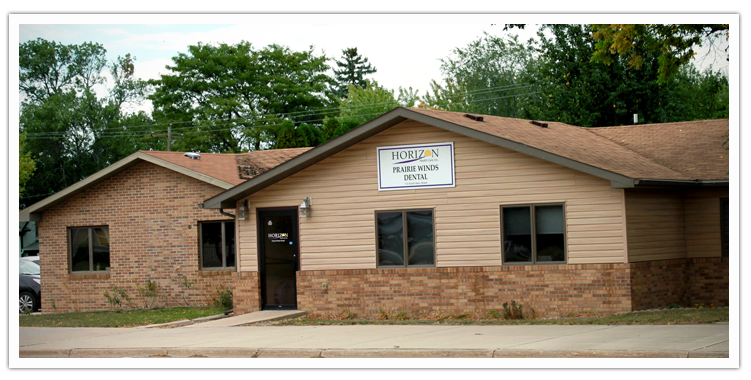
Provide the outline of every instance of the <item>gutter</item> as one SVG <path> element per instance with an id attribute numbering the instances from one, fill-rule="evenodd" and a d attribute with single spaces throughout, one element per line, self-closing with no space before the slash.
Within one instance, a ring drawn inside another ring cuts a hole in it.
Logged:
<path id="1" fill-rule="evenodd" d="M 634 179 L 634 187 L 646 188 L 649 187 L 729 187 L 729 179 L 719 180 L 665 180 L 643 179 Z"/>

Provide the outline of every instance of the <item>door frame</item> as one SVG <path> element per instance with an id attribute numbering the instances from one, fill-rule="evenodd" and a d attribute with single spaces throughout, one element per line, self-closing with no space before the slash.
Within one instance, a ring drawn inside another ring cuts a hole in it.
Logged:
<path id="1" fill-rule="evenodd" d="M 300 269 L 300 240 L 299 227 L 298 206 L 290 206 L 288 207 L 278 207 L 256 208 L 257 244 L 259 277 L 260 283 L 259 291 L 261 292 L 260 298 L 261 310 L 286 310 L 289 308 L 273 308 L 267 309 L 266 295 L 265 266 L 265 240 L 263 232 L 264 226 L 262 222 L 262 217 L 270 213 L 273 215 L 276 212 L 291 212 L 293 220 L 293 235 L 298 237 L 295 249 L 296 260 L 295 261 L 295 289 L 294 293 L 295 299 L 293 310 L 297 310 L 297 289 L 296 274 Z"/>

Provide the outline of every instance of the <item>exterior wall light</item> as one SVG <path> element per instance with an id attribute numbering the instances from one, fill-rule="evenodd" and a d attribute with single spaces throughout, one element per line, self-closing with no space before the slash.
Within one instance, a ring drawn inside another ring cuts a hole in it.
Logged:
<path id="1" fill-rule="evenodd" d="M 248 201 L 246 198 L 241 204 L 238 210 L 238 220 L 246 220 L 248 216 L 249 204 L 248 206 Z"/>
<path id="2" fill-rule="evenodd" d="M 299 214 L 301 218 L 309 217 L 311 214 L 311 201 L 310 197 L 306 197 L 300 205 L 299 208 Z"/>

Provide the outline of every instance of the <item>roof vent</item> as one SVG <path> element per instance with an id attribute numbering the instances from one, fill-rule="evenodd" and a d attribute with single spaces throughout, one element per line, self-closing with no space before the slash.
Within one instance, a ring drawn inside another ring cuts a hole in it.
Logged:
<path id="1" fill-rule="evenodd" d="M 532 124 L 543 128 L 548 128 L 548 123 L 543 122 L 539 121 L 538 121 L 533 120 L 529 122 Z"/>
<path id="2" fill-rule="evenodd" d="M 183 155 L 191 159 L 198 160 L 202 159 L 201 158 L 201 155 L 198 153 L 191 152 L 187 152 Z"/>
<path id="3" fill-rule="evenodd" d="M 476 115 L 472 114 L 466 114 L 463 116 L 473 120 L 478 121 L 482 121 L 484 120 L 483 116 Z"/>

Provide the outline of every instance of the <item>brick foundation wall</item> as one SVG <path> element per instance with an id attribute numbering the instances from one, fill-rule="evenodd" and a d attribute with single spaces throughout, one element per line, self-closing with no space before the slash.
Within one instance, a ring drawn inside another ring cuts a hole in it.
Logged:
<path id="1" fill-rule="evenodd" d="M 703 303 L 708 306 L 713 305 L 717 307 L 724 306 L 729 306 L 729 258 L 696 258 L 689 260 L 688 276 L 690 285 L 687 292 L 687 298 L 690 305 L 699 303 Z"/>
<path id="2" fill-rule="evenodd" d="M 683 306 L 687 306 L 686 291 L 686 285 L 688 281 L 688 264 L 686 259 L 678 259 L 674 260 L 665 260 L 648 262 L 632 263 L 630 272 L 632 285 L 631 290 L 632 310 L 641 310 L 665 307 L 673 303 Z"/>
<path id="3" fill-rule="evenodd" d="M 474 312 L 483 314 L 490 310 L 502 310 L 502 304 L 513 300 L 523 305 L 526 310 L 533 309 L 540 317 L 551 317 L 586 311 L 595 311 L 601 314 L 623 313 L 631 310 L 630 278 L 627 264 L 588 264 L 574 265 L 434 268 L 314 271 L 302 271 L 297 273 L 298 309 L 320 314 L 338 313 L 343 309 L 348 309 L 360 317 L 377 318 L 381 309 L 388 312 L 403 311 L 414 314 L 418 313 L 439 312 L 446 314 Z M 322 289 L 325 282 L 328 289 Z"/>
<path id="4" fill-rule="evenodd" d="M 141 306 L 144 300 L 138 295 L 138 286 L 144 287 L 146 280 L 158 281 L 162 289 L 160 293 L 165 296 L 158 304 L 164 306 L 180 306 L 187 303 L 192 306 L 206 305 L 217 296 L 217 290 L 232 287 L 231 270 L 200 271 L 198 221 L 230 219 L 215 210 L 200 209 L 196 204 L 219 193 L 222 189 L 153 164 L 142 162 L 45 211 L 38 225 L 41 267 L 43 312 L 61 312 L 103 310 L 110 307 L 102 293 L 113 285 L 123 289 Z M 110 273 L 90 274 L 71 274 L 69 268 L 68 227 L 108 226 L 110 238 Z M 181 273 L 195 285 L 188 290 L 177 282 Z"/>
<path id="5" fill-rule="evenodd" d="M 260 289 L 260 281 L 259 272 L 239 272 L 232 274 L 234 312 L 236 315 L 249 313 L 255 311 L 261 310 Z"/>

